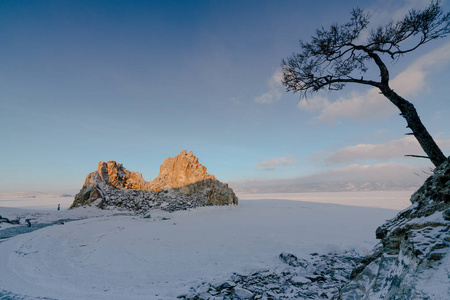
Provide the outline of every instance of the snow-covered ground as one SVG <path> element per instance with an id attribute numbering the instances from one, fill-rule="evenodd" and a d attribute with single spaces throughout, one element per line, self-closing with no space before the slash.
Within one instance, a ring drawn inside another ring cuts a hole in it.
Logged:
<path id="1" fill-rule="evenodd" d="M 52 226 L 0 241 L 0 294 L 11 293 L 31 297 L 46 297 L 60 299 L 175 299 L 177 295 L 184 293 L 192 286 L 197 286 L 205 281 L 227 280 L 233 272 L 244 274 L 263 269 L 284 268 L 283 263 L 277 258 L 282 251 L 294 253 L 300 258 L 307 257 L 311 252 L 323 253 L 355 250 L 361 253 L 368 252 L 376 243 L 374 230 L 386 220 L 395 216 L 399 210 L 407 206 L 410 192 L 402 199 L 394 197 L 392 201 L 405 202 L 399 209 L 390 209 L 330 204 L 277 199 L 245 200 L 241 194 L 239 207 L 207 207 L 172 213 L 156 211 L 151 214 L 151 218 L 120 214 L 116 211 L 103 211 L 92 208 L 78 208 L 74 210 L 48 211 L 0 207 L 0 215 L 12 218 L 16 216 L 32 218 L 33 223 L 53 222 L 59 219 L 85 219 Z"/>

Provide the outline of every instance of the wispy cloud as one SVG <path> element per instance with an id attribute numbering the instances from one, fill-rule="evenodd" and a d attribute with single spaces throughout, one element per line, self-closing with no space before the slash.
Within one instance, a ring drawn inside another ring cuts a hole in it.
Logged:
<path id="1" fill-rule="evenodd" d="M 373 159 L 383 161 L 398 157 L 402 157 L 406 154 L 415 154 L 424 155 L 423 151 L 415 138 L 411 136 L 397 140 L 393 140 L 383 144 L 360 144 L 343 148 L 325 157 L 325 162 L 329 164 L 348 163 L 366 159 Z"/>
<path id="2" fill-rule="evenodd" d="M 360 121 L 386 117 L 393 113 L 396 109 L 394 105 L 390 103 L 388 99 L 379 94 L 379 90 L 375 88 L 371 88 L 366 92 L 352 92 L 348 95 L 340 98 L 333 102 L 321 95 L 311 98 L 307 101 L 303 100 L 299 103 L 298 107 L 302 110 L 319 113 L 315 118 L 316 121 L 331 124 L 335 124 L 339 118 L 348 118 Z M 399 94 L 404 97 L 416 96 L 418 92 L 422 91 L 426 84 L 426 77 L 430 71 L 436 71 L 436 68 L 442 68 L 450 62 L 450 42 L 443 46 L 419 58 L 406 69 L 395 77 L 391 82 L 391 87 Z"/>
<path id="3" fill-rule="evenodd" d="M 273 167 L 266 167 L 268 168 L 263 168 L 263 171 L 270 172 L 274 171 L 277 169 Z"/>
<path id="4" fill-rule="evenodd" d="M 233 97 L 228 100 L 234 105 L 238 105 L 242 103 L 241 102 L 240 99 L 236 97 Z"/>
<path id="5" fill-rule="evenodd" d="M 280 100 L 282 94 L 281 90 L 282 86 L 282 79 L 283 77 L 282 72 L 279 68 L 272 76 L 269 80 L 268 83 L 269 91 L 259 96 L 254 98 L 254 102 L 261 104 L 269 104 L 274 102 Z"/>
<path id="6" fill-rule="evenodd" d="M 406 14 L 412 9 L 424 9 L 430 4 L 430 0 L 407 0 L 405 1 L 386 1 L 383 6 L 378 5 L 369 9 L 370 15 L 372 16 L 371 21 L 376 25 L 381 24 L 385 24 L 391 20 L 396 21 L 403 19 Z M 392 10 L 394 7 L 394 11 Z"/>
<path id="7" fill-rule="evenodd" d="M 315 117 L 315 121 L 332 125 L 338 122 L 337 120 L 341 118 L 348 118 L 360 121 L 366 121 L 375 118 L 381 118 L 389 116 L 393 112 L 395 108 L 386 98 L 382 97 L 376 89 L 371 89 L 365 93 L 357 92 L 353 92 L 345 97 L 338 98 L 336 101 L 332 102 L 323 96 L 318 96 L 311 98 L 307 101 L 303 99 L 297 106 L 301 109 L 310 112 L 317 112 L 320 114 Z"/>
<path id="8" fill-rule="evenodd" d="M 293 156 L 291 155 L 285 155 L 287 156 L 283 156 L 257 163 L 256 166 L 262 168 L 271 169 L 269 170 L 274 170 L 274 167 L 282 166 L 295 165 L 297 162 Z"/>
<path id="9" fill-rule="evenodd" d="M 426 8 L 430 4 L 430 0 L 407 0 L 403 1 L 393 0 L 388 1 L 377 1 L 376 5 L 366 9 L 370 16 L 370 22 L 371 28 L 384 25 L 392 21 L 399 21 L 404 18 L 411 9 L 416 9 L 420 10 Z M 361 33 L 360 38 L 357 42 L 362 42 L 366 41 L 370 34 L 370 27 Z"/>
<path id="10" fill-rule="evenodd" d="M 389 141 L 389 142 L 381 144 L 360 144 L 343 148 L 326 156 L 324 160 L 326 164 L 352 163 L 361 160 L 366 160 L 371 159 L 381 161 L 387 161 L 393 158 L 397 158 L 404 157 L 404 155 L 425 155 L 421 147 L 413 135 L 401 139 Z M 436 141 L 442 148 L 446 148 L 450 146 L 450 140 L 438 140 Z"/>
<path id="11" fill-rule="evenodd" d="M 421 57 L 411 64 L 407 69 L 400 73 L 393 79 L 391 84 L 393 89 L 401 95 L 406 97 L 410 96 L 414 96 L 425 87 L 426 77 L 431 71 L 435 72 L 445 67 L 450 63 L 450 43 L 448 43 Z"/>

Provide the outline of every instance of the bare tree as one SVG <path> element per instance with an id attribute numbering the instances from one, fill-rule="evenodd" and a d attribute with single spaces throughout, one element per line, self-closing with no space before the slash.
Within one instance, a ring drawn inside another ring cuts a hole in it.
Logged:
<path id="1" fill-rule="evenodd" d="M 300 92 L 303 98 L 307 92 L 316 92 L 320 90 L 341 90 L 348 83 L 357 83 L 375 87 L 399 109 L 407 124 L 425 152 L 435 166 L 440 165 L 446 158 L 421 121 L 413 104 L 396 93 L 389 85 L 390 77 L 388 69 L 383 59 L 393 61 L 427 43 L 433 40 L 446 36 L 450 31 L 450 13 L 444 13 L 439 1 L 434 1 L 423 11 L 411 10 L 403 19 L 371 30 L 365 42 L 361 43 L 361 33 L 366 32 L 369 22 L 369 15 L 360 9 L 354 9 L 351 13 L 351 19 L 348 23 L 341 25 L 334 24 L 329 29 L 319 28 L 310 43 L 300 42 L 301 51 L 283 60 L 283 85 L 287 87 L 287 91 Z M 366 79 L 362 76 L 368 69 L 368 62 L 374 63 L 378 67 L 380 76 L 379 80 Z"/>

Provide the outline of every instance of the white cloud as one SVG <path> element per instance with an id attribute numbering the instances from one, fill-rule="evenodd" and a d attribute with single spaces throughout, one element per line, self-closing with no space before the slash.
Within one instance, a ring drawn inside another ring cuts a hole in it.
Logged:
<path id="1" fill-rule="evenodd" d="M 280 68 L 272 75 L 268 82 L 269 91 L 259 96 L 254 98 L 254 102 L 261 104 L 269 104 L 274 102 L 280 100 L 282 94 L 281 90 L 282 86 L 282 82 L 283 74 Z"/>
<path id="2" fill-rule="evenodd" d="M 365 92 L 353 92 L 345 97 L 342 97 L 333 102 L 320 95 L 312 98 L 307 103 L 303 100 L 299 103 L 298 107 L 303 110 L 310 112 L 317 112 L 320 114 L 314 119 L 320 122 L 334 124 L 338 118 L 348 118 L 360 121 L 386 117 L 393 113 L 396 109 L 394 105 L 386 98 L 382 96 L 377 88 L 372 88 Z M 450 42 L 443 46 L 421 57 L 414 62 L 405 70 L 397 75 L 391 82 L 391 87 L 400 95 L 406 97 L 415 96 L 424 89 L 426 82 L 426 75 L 431 71 L 436 71 L 436 67 L 442 68 L 450 62 Z"/>
<path id="3" fill-rule="evenodd" d="M 387 24 L 392 21 L 394 22 L 402 20 L 408 13 L 412 9 L 421 10 L 425 8 L 430 4 L 430 0 L 408 0 L 404 1 L 392 0 L 384 0 L 380 1 L 376 1 L 376 5 L 365 9 L 369 14 L 370 18 L 370 26 L 362 32 L 361 31 L 360 38 L 355 42 L 360 44 L 366 42 L 370 35 L 371 29 L 379 26 L 383 26 Z"/>
<path id="4" fill-rule="evenodd" d="M 376 14 L 375 16 L 378 20 L 382 18 L 386 22 L 391 20 L 398 21 L 404 18 L 408 13 L 412 9 L 421 10 L 426 8 L 430 4 L 430 0 L 408 0 L 403 3 L 401 7 L 398 8 L 394 11 L 392 11 L 392 3 L 388 4 L 389 5 L 382 10 L 379 7 L 371 10 Z M 399 1 L 395 1 L 398 3 Z"/>
<path id="5" fill-rule="evenodd" d="M 325 159 L 325 163 L 347 163 L 367 159 L 372 159 L 384 161 L 397 157 L 402 157 L 406 154 L 413 154 L 424 155 L 423 151 L 415 138 L 411 136 L 409 136 L 398 140 L 394 140 L 383 144 L 360 144 L 343 148 L 329 155 Z"/>
<path id="6" fill-rule="evenodd" d="M 295 165 L 297 162 L 293 156 L 291 155 L 287 155 L 285 156 L 279 157 L 272 159 L 267 160 L 256 164 L 257 168 L 258 167 L 266 168 L 266 170 L 272 171 L 275 169 L 272 167 L 280 166 Z"/>
<path id="7" fill-rule="evenodd" d="M 274 102 L 280 99 L 281 97 L 281 92 L 277 89 L 273 89 L 273 90 L 254 98 L 254 102 L 261 104 L 269 104 Z"/>
<path id="8" fill-rule="evenodd" d="M 277 86 L 282 84 L 283 74 L 281 70 L 282 69 L 279 69 L 275 71 L 275 72 L 272 76 L 270 80 L 269 85 L 277 85 Z"/>
<path id="9" fill-rule="evenodd" d="M 436 72 L 438 68 L 444 68 L 450 61 L 450 42 L 439 48 L 421 57 L 412 63 L 407 69 L 400 73 L 392 80 L 391 85 L 394 90 L 401 95 L 406 97 L 410 96 L 414 96 L 425 87 L 425 83 L 426 75 L 431 71 Z"/>
<path id="10" fill-rule="evenodd" d="M 316 95 L 316 96 L 309 98 L 305 98 L 300 101 L 299 102 L 297 106 L 301 109 L 305 111 L 311 112 L 315 112 L 323 110 L 323 109 L 331 104 L 329 100 L 325 97 L 320 95 Z"/>
<path id="11" fill-rule="evenodd" d="M 333 102 L 330 102 L 322 108 L 319 115 L 315 119 L 319 122 L 331 124 L 334 124 L 338 118 L 348 118 L 360 121 L 366 121 L 375 118 L 381 118 L 389 116 L 393 112 L 395 107 L 385 98 L 380 95 L 378 89 L 373 88 L 365 93 L 355 92 L 350 93 L 347 97 L 342 97 Z"/>
<path id="12" fill-rule="evenodd" d="M 343 148 L 326 156 L 324 160 L 328 164 L 351 163 L 360 160 L 374 159 L 380 161 L 386 161 L 390 159 L 404 157 L 404 155 L 426 155 L 414 136 L 409 136 L 397 140 L 393 140 L 383 144 L 360 144 Z M 446 148 L 450 146 L 450 140 L 435 140 L 441 148 Z"/>
<path id="13" fill-rule="evenodd" d="M 365 93 L 355 92 L 350 93 L 347 97 L 342 97 L 333 102 L 329 101 L 326 97 L 320 95 L 313 97 L 308 100 L 304 99 L 298 103 L 298 108 L 308 112 L 317 112 L 320 114 L 314 118 L 315 120 L 322 123 L 335 124 L 339 118 L 350 118 L 360 121 L 364 121 L 379 117 L 379 118 L 388 116 L 394 111 L 394 107 L 387 99 L 380 95 L 377 89 L 373 88 Z"/>

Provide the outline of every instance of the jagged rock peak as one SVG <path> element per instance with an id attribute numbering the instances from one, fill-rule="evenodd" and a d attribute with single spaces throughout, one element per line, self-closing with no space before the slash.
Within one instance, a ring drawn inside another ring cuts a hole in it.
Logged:
<path id="1" fill-rule="evenodd" d="M 113 207 L 120 207 L 126 209 L 143 212 L 149 209 L 158 208 L 170 211 L 179 210 L 200 206 L 238 204 L 238 200 L 233 191 L 228 185 L 216 180 L 215 176 L 207 173 L 207 168 L 198 162 L 198 158 L 193 155 L 191 150 L 188 154 L 186 150 L 174 157 L 166 159 L 160 170 L 158 177 L 153 181 L 148 182 L 144 180 L 141 173 L 128 171 L 120 164 L 114 161 L 99 162 L 97 170 L 87 175 L 84 185 L 75 198 L 71 208 L 87 205 L 93 205 L 100 208 Z"/>
<path id="2" fill-rule="evenodd" d="M 191 150 L 188 154 L 186 149 L 174 157 L 170 157 L 165 160 L 163 165 L 160 166 L 160 172 L 153 182 L 154 186 L 156 190 L 161 190 L 169 188 L 177 188 L 201 181 L 210 180 L 216 180 L 215 176 L 207 173 L 207 168 L 198 162 L 198 158 L 192 154 Z"/>
<path id="3" fill-rule="evenodd" d="M 149 183 L 144 180 L 141 173 L 137 172 L 132 172 L 125 169 L 122 164 L 112 161 L 104 162 L 100 161 L 97 168 L 97 171 L 90 173 L 87 177 L 84 186 L 89 185 L 94 185 L 101 181 L 105 183 L 110 186 L 120 189 L 133 189 L 146 190 L 150 189 Z"/>

